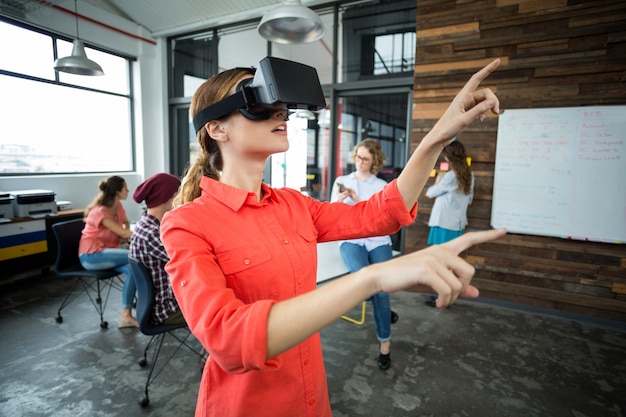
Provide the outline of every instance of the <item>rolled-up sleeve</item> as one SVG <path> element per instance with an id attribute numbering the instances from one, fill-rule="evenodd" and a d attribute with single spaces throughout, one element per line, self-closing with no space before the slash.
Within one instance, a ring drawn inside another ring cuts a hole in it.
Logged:
<path id="1" fill-rule="evenodd" d="M 319 205 L 317 212 L 314 217 L 317 229 L 319 233 L 318 241 L 322 242 L 384 235 L 396 233 L 401 227 L 409 225 L 416 219 L 418 206 L 417 201 L 409 211 L 406 206 L 397 186 L 397 181 L 393 180 L 379 192 L 371 196 L 368 200 L 357 203 L 352 206 L 340 203 L 328 203 Z"/>

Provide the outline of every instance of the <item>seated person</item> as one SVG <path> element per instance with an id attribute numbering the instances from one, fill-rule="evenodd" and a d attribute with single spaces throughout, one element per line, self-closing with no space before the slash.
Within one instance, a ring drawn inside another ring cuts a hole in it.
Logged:
<path id="1" fill-rule="evenodd" d="M 130 256 L 138 260 L 145 265 L 151 276 L 155 289 L 155 302 L 152 320 L 153 324 L 176 324 L 185 322 L 171 288 L 168 276 L 164 268 L 169 259 L 168 255 L 163 246 L 160 236 L 160 223 L 164 214 L 172 208 L 172 203 L 180 185 L 179 177 L 166 173 L 157 173 L 147 179 L 136 188 L 132 196 L 137 203 L 145 202 L 148 211 L 143 212 L 141 218 L 136 225 L 130 240 Z"/>
<path id="2" fill-rule="evenodd" d="M 119 176 L 113 175 L 99 182 L 99 193 L 85 211 L 84 219 L 85 225 L 81 235 L 78 251 L 80 263 L 86 270 L 93 270 L 114 269 L 125 276 L 122 292 L 122 313 L 118 324 L 118 328 L 138 327 L 137 319 L 131 315 L 136 291 L 135 282 L 131 274 L 128 258 L 129 251 L 124 246 L 131 235 L 130 224 L 121 201 L 126 199 L 129 192 L 125 179 Z"/>

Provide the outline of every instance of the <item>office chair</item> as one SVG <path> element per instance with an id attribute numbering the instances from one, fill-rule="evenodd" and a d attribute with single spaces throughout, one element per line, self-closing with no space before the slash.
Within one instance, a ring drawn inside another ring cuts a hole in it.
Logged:
<path id="1" fill-rule="evenodd" d="M 163 324 L 154 325 L 152 321 L 152 317 L 155 300 L 155 291 L 153 282 L 150 274 L 146 267 L 137 259 L 129 257 L 129 261 L 132 273 L 136 283 L 137 291 L 137 301 L 136 312 L 140 330 L 143 334 L 151 337 L 144 350 L 143 357 L 139 361 L 139 366 L 144 367 L 150 362 L 150 367 L 146 382 L 144 391 L 145 395 L 139 402 L 142 407 L 146 407 L 149 403 L 149 386 L 157 377 L 174 355 L 183 345 L 202 358 L 202 354 L 186 342 L 191 334 L 185 322 L 171 325 Z M 165 337 L 168 334 L 179 342 L 175 349 L 171 352 L 159 369 L 155 371 L 156 365 Z M 185 333 L 182 336 L 174 332 L 179 329 L 184 329 Z M 148 360 L 148 351 L 152 349 L 154 351 L 149 362 Z"/>
<path id="2" fill-rule="evenodd" d="M 81 218 L 52 224 L 52 228 L 58 245 L 58 251 L 54 267 L 54 271 L 57 276 L 65 278 L 76 278 L 74 285 L 59 307 L 56 319 L 57 324 L 63 322 L 61 311 L 81 294 L 85 292 L 96 309 L 100 316 L 100 326 L 103 330 L 108 328 L 108 322 L 104 320 L 103 314 L 106 307 L 111 289 L 116 288 L 121 290 L 123 283 L 119 273 L 113 269 L 103 270 L 87 270 L 83 268 L 79 260 L 78 249 L 82 231 L 84 227 L 84 222 Z M 102 297 L 103 289 L 106 291 L 104 301 Z M 82 286 L 82 291 L 77 291 L 78 286 Z"/>

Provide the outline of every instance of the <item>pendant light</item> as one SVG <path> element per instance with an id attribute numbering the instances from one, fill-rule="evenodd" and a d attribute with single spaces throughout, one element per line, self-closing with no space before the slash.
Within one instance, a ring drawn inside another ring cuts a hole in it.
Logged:
<path id="1" fill-rule="evenodd" d="M 84 48 L 83 42 L 79 38 L 77 4 L 77 0 L 75 0 L 75 6 L 76 32 L 76 38 L 73 43 L 72 54 L 69 56 L 57 59 L 54 64 L 54 70 L 79 75 L 96 76 L 105 75 L 100 65 L 93 61 L 87 58 Z"/>
<path id="2" fill-rule="evenodd" d="M 268 11 L 263 17 L 257 29 L 259 34 L 264 38 L 270 41 L 283 44 L 302 43 L 306 43 L 315 41 L 321 38 L 325 32 L 325 28 L 319 16 L 312 10 L 302 5 L 300 0 L 284 0 L 282 4 Z"/>

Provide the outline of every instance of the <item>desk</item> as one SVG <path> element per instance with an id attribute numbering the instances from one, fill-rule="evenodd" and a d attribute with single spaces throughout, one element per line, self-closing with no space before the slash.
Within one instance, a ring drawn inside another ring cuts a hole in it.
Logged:
<path id="1" fill-rule="evenodd" d="M 317 244 L 318 257 L 316 282 L 319 284 L 324 281 L 342 276 L 349 273 L 349 270 L 343 261 L 340 252 L 338 242 L 325 242 Z M 392 252 L 394 257 L 400 254 L 400 252 L 395 250 Z"/>
<path id="2" fill-rule="evenodd" d="M 60 211 L 55 215 L 34 218 L 30 217 L 24 218 L 15 218 L 8 222 L 0 222 L 0 284 L 18 280 L 17 275 L 38 269 L 45 273 L 54 264 L 57 253 L 57 244 L 52 229 L 54 223 L 83 217 L 83 209 L 70 210 Z"/>
<path id="3" fill-rule="evenodd" d="M 317 275 L 316 282 L 318 283 L 344 275 L 350 272 L 341 257 L 338 242 L 325 242 L 317 244 L 318 257 L 317 262 Z"/>

